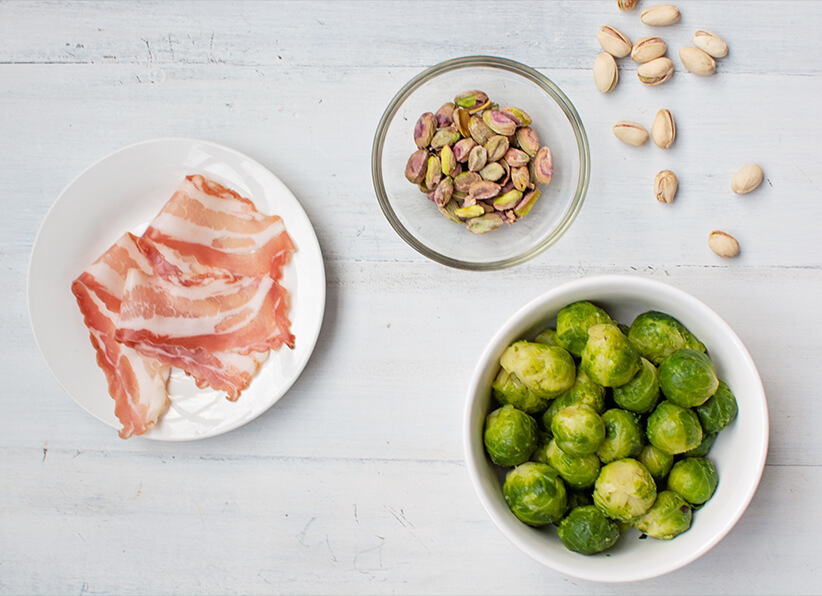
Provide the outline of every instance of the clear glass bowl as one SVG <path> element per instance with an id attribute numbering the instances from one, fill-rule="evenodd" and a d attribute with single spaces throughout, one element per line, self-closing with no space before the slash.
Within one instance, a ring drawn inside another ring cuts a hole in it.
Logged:
<path id="1" fill-rule="evenodd" d="M 570 226 L 581 208 L 588 187 L 590 172 L 590 154 L 586 133 L 575 107 L 558 86 L 534 69 L 511 60 L 488 56 L 469 56 L 446 61 L 421 72 L 406 84 L 391 101 L 381 119 L 374 139 L 372 153 L 372 178 L 379 203 L 389 222 L 403 240 L 423 255 L 446 266 L 476 270 L 494 270 L 521 264 L 539 254 L 555 243 Z M 487 234 L 477 235 L 445 218 L 418 188 L 404 177 L 407 159 L 416 149 L 413 138 L 413 128 L 420 115 L 426 112 L 434 112 L 459 93 L 469 89 L 482 89 L 495 103 L 518 106 L 530 115 L 541 143 L 551 149 L 554 162 L 554 175 L 549 185 L 541 187 L 542 194 L 530 213 L 510 226 L 503 226 Z"/>

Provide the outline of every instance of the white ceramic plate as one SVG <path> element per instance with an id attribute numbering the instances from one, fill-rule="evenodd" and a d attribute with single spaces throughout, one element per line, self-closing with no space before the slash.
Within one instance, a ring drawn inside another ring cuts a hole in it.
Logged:
<path id="1" fill-rule="evenodd" d="M 220 391 L 200 390 L 181 371 L 173 370 L 169 385 L 171 406 L 145 438 L 174 441 L 201 439 L 230 431 L 254 419 L 280 399 L 294 383 L 308 362 L 320 331 L 325 305 L 325 274 L 321 252 L 313 227 L 297 199 L 275 175 L 252 159 L 232 149 L 209 142 L 189 139 L 157 139 L 125 147 L 92 165 L 67 186 L 50 209 L 35 240 L 28 273 L 29 314 L 36 340 L 47 364 L 65 391 L 84 409 L 113 428 L 120 428 L 102 370 L 98 367 L 89 334 L 70 288 L 72 281 L 127 231 L 140 234 L 188 174 L 203 174 L 253 200 L 260 211 L 281 216 L 298 249 L 284 272 L 283 284 L 292 297 L 290 317 L 296 341 L 295 349 L 284 348 L 272 353 L 237 402 L 229 402 Z"/>

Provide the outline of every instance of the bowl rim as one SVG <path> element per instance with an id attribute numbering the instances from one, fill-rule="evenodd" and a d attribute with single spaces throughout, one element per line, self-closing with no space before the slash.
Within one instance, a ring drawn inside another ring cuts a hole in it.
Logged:
<path id="1" fill-rule="evenodd" d="M 591 169 L 590 149 L 586 131 L 576 108 L 559 86 L 535 69 L 519 62 L 501 57 L 485 55 L 474 55 L 450 59 L 430 67 L 419 73 L 406 83 L 390 101 L 379 122 L 372 145 L 371 171 L 373 184 L 381 209 L 392 227 L 402 239 L 419 253 L 441 264 L 455 268 L 470 270 L 497 270 L 521 264 L 542 253 L 564 234 L 576 218 L 583 204 L 589 184 Z M 418 87 L 441 74 L 460 69 L 479 66 L 505 70 L 526 78 L 544 90 L 562 110 L 572 127 L 579 152 L 579 180 L 570 208 L 555 229 L 537 245 L 522 253 L 509 258 L 483 262 L 474 262 L 457 259 L 434 250 L 422 243 L 402 224 L 392 206 L 383 182 L 382 163 L 383 148 L 388 128 L 399 108 Z"/>
<path id="2" fill-rule="evenodd" d="M 754 361 L 744 344 L 727 322 L 702 301 L 689 293 L 665 282 L 637 275 L 625 274 L 611 274 L 586 277 L 561 284 L 536 296 L 521 307 L 503 323 L 486 344 L 472 372 L 463 412 L 463 447 L 466 466 L 471 482 L 487 514 L 504 536 L 523 552 L 542 564 L 568 576 L 591 581 L 614 583 L 632 582 L 655 578 L 686 566 L 706 553 L 723 539 L 743 516 L 759 486 L 766 462 L 769 442 L 769 418 L 766 393 Z M 673 558 L 670 564 L 660 566 L 643 574 L 582 574 L 578 568 L 553 560 L 543 552 L 517 540 L 508 530 L 509 520 L 498 519 L 490 496 L 482 488 L 479 461 L 475 456 L 472 440 L 472 416 L 475 400 L 471 397 L 478 395 L 480 379 L 491 356 L 497 351 L 499 343 L 528 316 L 548 302 L 565 294 L 593 291 L 609 284 L 619 284 L 628 287 L 635 292 L 646 291 L 660 292 L 667 297 L 687 302 L 693 308 L 712 320 L 730 340 L 753 376 L 761 409 L 761 426 L 758 430 L 763 439 L 756 454 L 755 476 L 740 502 L 734 507 L 734 512 L 714 535 L 697 549 L 679 558 Z"/>

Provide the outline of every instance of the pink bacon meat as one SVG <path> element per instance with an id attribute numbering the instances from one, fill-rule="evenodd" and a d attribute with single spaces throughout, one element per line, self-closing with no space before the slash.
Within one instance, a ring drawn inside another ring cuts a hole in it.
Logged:
<path id="1" fill-rule="evenodd" d="M 142 434 L 152 428 L 169 404 L 166 386 L 170 368 L 155 358 L 147 357 L 117 341 L 115 337 L 126 278 L 129 271 L 138 271 L 149 275 L 152 270 L 147 260 L 137 247 L 136 238 L 130 234 L 125 234 L 107 251 L 73 282 L 72 289 L 90 333 L 91 342 L 97 352 L 97 362 L 106 376 L 109 392 L 115 402 L 115 414 L 123 426 L 119 433 L 122 438 L 127 438 L 134 434 Z"/>

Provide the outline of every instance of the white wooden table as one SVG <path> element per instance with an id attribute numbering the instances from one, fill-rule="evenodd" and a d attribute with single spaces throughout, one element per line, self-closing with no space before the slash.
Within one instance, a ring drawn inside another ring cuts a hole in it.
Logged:
<path id="1" fill-rule="evenodd" d="M 819 593 L 822 556 L 822 396 L 818 377 L 822 353 L 822 220 L 819 98 L 822 91 L 822 3 L 812 2 L 681 1 L 682 23 L 655 31 L 639 23 L 639 12 L 619 13 L 613 0 L 550 2 L 120 2 L 0 3 L 0 201 L 0 355 L 5 379 L 0 430 L 0 593 L 495 593 Z M 568 578 L 534 562 L 511 545 L 488 519 L 471 487 L 462 459 L 461 422 L 467 379 L 484 344 L 516 307 L 564 281 L 604 273 L 631 273 L 666 281 L 704 300 L 734 327 L 756 360 L 768 394 L 771 422 L 769 459 L 758 493 L 740 523 L 712 552 L 676 573 L 642 583 L 606 586 Z M 294 190 L 313 222 L 325 255 L 328 297 L 323 331 L 307 369 L 287 396 L 257 420 L 222 437 L 172 445 L 138 438 L 126 441 L 75 405 L 52 378 L 33 341 L 26 310 L 26 267 L 37 228 L 60 190 L 89 163 L 132 142 L 169 135 L 203 138 L 231 146 L 260 160 Z M 566 90 L 583 118 L 592 147 L 593 172 L 586 202 L 570 232 L 548 252 L 518 268 L 491 273 L 454 271 L 424 259 L 396 237 L 377 206 L 368 169 L 372 136 L 385 105 L 409 77 L 446 58 L 480 53 L 502 55 L 534 66 Z M 668 42 L 678 73 L 661 87 L 643 88 L 626 60 L 618 90 L 605 96 L 594 89 L 591 72 L 598 26 L 609 23 L 635 38 L 658 31 Z M 678 138 L 672 150 L 626 148 L 609 131 L 616 120 L 651 122 L 659 107 L 670 107 L 678 121 Z M 698 78 L 683 71 L 675 54 L 699 27 L 718 31 L 732 48 L 712 78 Z M 767 180 L 756 193 L 740 199 L 729 192 L 730 177 L 751 161 L 762 163 Z M 653 175 L 666 167 L 677 170 L 681 186 L 674 205 L 659 205 L 650 192 Z M 722 260 L 707 249 L 706 237 L 716 227 L 737 235 L 743 249 L 738 259 Z M 457 305 L 483 303 L 482 318 L 467 321 Z"/>

